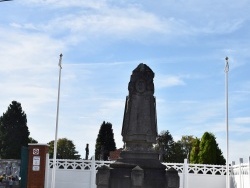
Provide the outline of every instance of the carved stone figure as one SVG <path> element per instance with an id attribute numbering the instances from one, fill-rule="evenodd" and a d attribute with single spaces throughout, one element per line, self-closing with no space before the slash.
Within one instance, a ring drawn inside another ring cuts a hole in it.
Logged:
<path id="1" fill-rule="evenodd" d="M 149 150 L 152 148 L 152 144 L 155 143 L 157 134 L 156 110 L 155 97 L 153 96 L 154 92 L 154 86 L 153 82 L 154 74 L 152 70 L 145 64 L 140 63 L 132 73 L 128 86 L 129 94 L 126 98 L 123 125 L 122 132 L 123 140 L 126 144 L 125 150 Z"/>

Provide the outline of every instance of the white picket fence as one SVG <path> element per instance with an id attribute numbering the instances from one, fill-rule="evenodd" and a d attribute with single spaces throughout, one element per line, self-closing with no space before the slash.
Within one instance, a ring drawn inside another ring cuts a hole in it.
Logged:
<path id="1" fill-rule="evenodd" d="M 56 181 L 55 179 L 56 188 L 96 188 L 95 181 L 96 174 L 97 168 L 103 165 L 108 165 L 113 161 L 95 161 L 93 157 L 92 160 L 68 160 L 58 159 L 56 163 Z M 168 169 L 172 167 L 177 170 L 180 178 L 180 188 L 226 188 L 226 166 L 214 165 L 188 164 L 186 159 L 183 163 L 163 163 Z M 249 163 L 231 166 L 231 173 L 230 177 L 231 181 L 230 186 L 232 188 L 250 188 L 250 170 Z M 51 181 L 53 164 L 53 160 L 50 159 L 47 165 L 45 185 L 45 188 L 51 188 Z"/>

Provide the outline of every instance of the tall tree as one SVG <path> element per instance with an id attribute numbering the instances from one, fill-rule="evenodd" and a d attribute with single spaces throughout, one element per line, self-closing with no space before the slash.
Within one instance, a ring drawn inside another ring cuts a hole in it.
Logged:
<path id="1" fill-rule="evenodd" d="M 225 160 L 220 149 L 219 149 L 218 145 L 216 141 L 216 138 L 213 133 L 205 132 L 202 137 L 201 140 L 200 144 L 199 149 L 200 150 L 198 155 L 200 164 L 210 164 L 225 165 Z"/>
<path id="2" fill-rule="evenodd" d="M 15 101 L 12 101 L 7 110 L 0 118 L 0 149 L 1 147 L 0 157 L 4 159 L 20 159 L 21 155 L 21 147 L 23 146 L 27 146 L 29 142 L 29 133 L 30 135 L 27 125 L 27 118 L 25 112 L 23 111 L 20 103 Z"/>
<path id="3" fill-rule="evenodd" d="M 174 146 L 175 143 L 172 136 L 168 130 L 167 131 L 163 131 L 158 135 L 157 139 L 157 143 L 155 147 L 156 150 L 159 151 L 160 155 L 162 155 L 162 162 L 173 162 Z"/>
<path id="4" fill-rule="evenodd" d="M 176 141 L 178 142 L 174 142 L 173 148 L 173 152 L 171 157 L 170 160 L 171 162 L 176 163 L 183 163 L 185 158 L 187 157 L 185 150 L 183 146 L 183 143 L 180 141 Z"/>
<path id="5" fill-rule="evenodd" d="M 219 165 L 225 165 L 226 163 L 226 161 L 220 148 L 218 146 L 217 149 L 216 155 L 218 156 L 216 156 L 217 160 L 216 163 Z"/>
<path id="6" fill-rule="evenodd" d="M 189 160 L 190 158 L 190 163 L 197 164 L 199 163 L 199 156 L 198 156 L 200 148 L 200 139 L 196 137 L 193 142 L 193 145 L 190 153 L 190 157 Z"/>
<path id="7" fill-rule="evenodd" d="M 193 143 L 194 145 L 195 138 L 191 135 L 186 135 L 182 136 L 182 137 L 180 141 L 179 141 L 182 146 L 182 150 L 183 148 L 185 158 L 191 159 L 190 158 L 190 154 L 192 149 Z"/>
<path id="8" fill-rule="evenodd" d="M 110 150 L 111 151 L 112 151 L 116 150 L 116 146 L 115 142 L 114 137 L 112 126 L 112 124 L 108 122 L 107 123 L 104 121 L 101 126 L 99 132 L 99 133 L 96 140 L 95 151 L 95 158 L 97 159 L 104 160 L 108 160 Z"/>
<path id="9" fill-rule="evenodd" d="M 57 158 L 60 159 L 80 159 L 80 155 L 78 155 L 78 151 L 75 150 L 75 146 L 72 140 L 70 140 L 66 138 L 59 138 L 57 142 Z M 49 147 L 49 157 L 52 158 L 53 158 L 54 150 L 54 140 L 53 140 L 48 143 Z"/>
<path id="10" fill-rule="evenodd" d="M 199 163 L 202 164 L 215 164 L 216 162 L 216 143 L 214 135 L 210 133 L 206 132 L 205 132 L 202 137 L 201 139 L 200 146 L 200 151 L 198 157 L 199 155 Z"/>
<path id="11" fill-rule="evenodd" d="M 39 142 L 31 137 L 29 137 L 29 143 L 37 143 Z"/>

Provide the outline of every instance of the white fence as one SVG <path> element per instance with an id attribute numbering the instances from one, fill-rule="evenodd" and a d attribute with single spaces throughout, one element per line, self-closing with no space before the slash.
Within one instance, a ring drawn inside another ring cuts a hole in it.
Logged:
<path id="1" fill-rule="evenodd" d="M 96 172 L 97 168 L 103 165 L 109 165 L 113 161 L 105 161 L 85 160 L 64 160 L 58 159 L 56 163 L 56 178 L 55 182 L 56 184 L 55 188 L 96 188 L 95 181 Z M 185 159 L 184 163 L 163 163 L 168 169 L 172 167 L 177 170 L 180 178 L 180 188 L 226 188 L 226 166 L 214 165 L 188 164 Z M 249 163 L 245 164 L 238 165 L 234 165 L 231 169 L 231 188 L 250 188 L 250 170 Z M 49 188 L 51 183 L 52 170 L 53 166 L 53 160 L 48 160 L 46 175 L 46 183 L 45 181 L 46 188 Z"/>
<path id="2" fill-rule="evenodd" d="M 238 165 L 234 165 L 232 169 L 231 170 L 231 177 L 232 175 L 231 182 L 231 188 L 250 188 L 250 159 L 248 163 L 241 163 Z"/>
<path id="3" fill-rule="evenodd" d="M 172 167 L 177 170 L 180 178 L 180 188 L 225 188 L 226 186 L 226 166 L 216 165 L 210 165 L 192 164 L 188 164 L 186 159 L 183 163 L 163 163 L 167 168 L 168 169 Z"/>
<path id="4" fill-rule="evenodd" d="M 105 165 L 109 166 L 112 161 L 95 161 L 93 157 L 93 160 L 71 160 L 57 159 L 56 164 L 55 186 L 55 188 L 96 188 L 95 182 L 96 172 L 97 168 L 102 166 Z M 49 161 L 46 168 L 45 188 L 50 188 L 51 186 L 52 172 L 53 165 L 53 161 L 52 159 L 48 159 L 48 154 L 47 157 L 47 161 Z"/>

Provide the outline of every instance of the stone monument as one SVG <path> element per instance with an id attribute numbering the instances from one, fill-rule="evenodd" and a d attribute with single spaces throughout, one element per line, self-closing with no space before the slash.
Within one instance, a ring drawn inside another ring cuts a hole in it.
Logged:
<path id="1" fill-rule="evenodd" d="M 122 132 L 123 139 L 125 146 L 120 155 L 120 157 L 115 163 L 111 164 L 109 168 L 105 167 L 100 168 L 97 173 L 97 188 L 168 188 L 168 176 L 166 172 L 166 166 L 159 161 L 159 155 L 153 148 L 153 144 L 156 144 L 157 130 L 156 105 L 154 94 L 154 82 L 153 84 L 154 73 L 147 65 L 141 63 L 132 73 L 128 86 L 129 94 L 126 98 L 123 123 Z M 176 170 L 175 175 L 178 174 Z M 175 184 L 178 185 L 179 181 Z"/>

